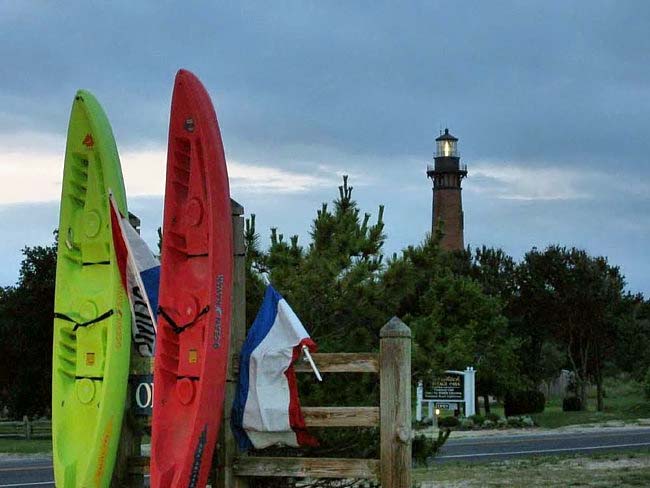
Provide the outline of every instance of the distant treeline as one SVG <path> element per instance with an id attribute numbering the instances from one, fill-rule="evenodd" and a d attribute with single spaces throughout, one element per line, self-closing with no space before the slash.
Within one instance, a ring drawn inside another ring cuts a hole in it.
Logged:
<path id="1" fill-rule="evenodd" d="M 650 364 L 650 304 L 642 295 L 626 292 L 623 274 L 603 257 L 591 256 L 582 250 L 555 245 L 543 250 L 531 249 L 519 263 L 500 249 L 484 247 L 449 253 L 439 249 L 439 235 L 429 236 L 423 241 L 387 258 L 383 253 L 384 235 L 383 206 L 374 220 L 352 200 L 352 188 L 345 179 L 332 206 L 323 203 L 312 223 L 309 242 L 302 246 L 296 235 L 288 239 L 272 228 L 270 246 L 262 247 L 253 216 L 247 220 L 247 322 L 252 323 L 265 289 L 259 273 L 267 272 L 274 286 L 285 296 L 323 351 L 373 351 L 378 347 L 378 331 L 391 315 L 399 316 L 414 330 L 413 373 L 415 381 L 445 369 L 477 368 L 478 394 L 502 396 L 509 391 L 535 389 L 542 381 L 555 378 L 562 368 L 574 371 L 576 395 L 585 397 L 588 382 L 597 386 L 599 408 L 603 408 L 603 376 L 624 370 L 641 379 Z M 0 408 L 6 407 L 12 417 L 49 413 L 51 373 L 52 322 L 56 251 L 54 244 L 44 247 L 26 247 L 17 285 L 0 289 Z M 360 375 L 353 382 L 337 374 L 318 387 L 308 378 L 301 379 L 303 404 L 375 404 L 378 393 L 377 379 Z M 334 440 L 359 452 L 354 439 L 347 444 Z"/>

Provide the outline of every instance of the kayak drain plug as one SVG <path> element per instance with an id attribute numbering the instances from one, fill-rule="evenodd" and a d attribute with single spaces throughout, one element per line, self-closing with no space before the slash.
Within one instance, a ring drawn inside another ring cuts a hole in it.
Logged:
<path id="1" fill-rule="evenodd" d="M 178 380 L 176 384 L 176 389 L 179 400 L 183 405 L 187 405 L 192 402 L 195 392 L 195 388 L 194 384 L 192 380 L 188 378 L 183 378 Z"/>

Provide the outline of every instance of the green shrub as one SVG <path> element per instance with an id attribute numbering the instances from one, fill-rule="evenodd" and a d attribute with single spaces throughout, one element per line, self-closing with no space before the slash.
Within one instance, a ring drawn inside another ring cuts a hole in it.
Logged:
<path id="1" fill-rule="evenodd" d="M 498 414 L 494 413 L 491 412 L 491 413 L 486 414 L 485 418 L 495 423 L 498 423 L 501 419 L 501 418 Z"/>
<path id="2" fill-rule="evenodd" d="M 476 425 L 482 425 L 486 419 L 485 418 L 485 417 L 479 414 L 476 414 L 469 417 L 473 422 Z"/>
<path id="3" fill-rule="evenodd" d="M 640 380 L 636 380 L 633 376 L 628 373 L 623 372 L 603 379 L 603 394 L 605 398 L 617 398 L 637 395 L 639 391 L 639 386 L 640 382 L 644 387 L 646 380 L 645 379 L 648 372 L 646 369 L 640 374 Z"/>
<path id="4" fill-rule="evenodd" d="M 533 419 L 529 416 L 512 416 L 507 418 L 505 422 L 502 420 L 497 423 L 498 426 L 502 427 L 506 425 L 512 428 L 528 428 L 533 427 L 536 425 Z"/>
<path id="5" fill-rule="evenodd" d="M 421 465 L 426 463 L 427 458 L 431 456 L 431 447 L 432 439 L 431 439 L 424 435 L 416 435 L 412 441 L 412 457 L 416 464 L 417 465 Z"/>
<path id="6" fill-rule="evenodd" d="M 449 416 L 447 417 L 440 417 L 438 420 L 438 426 L 441 428 L 447 428 L 456 427 L 458 426 L 460 422 L 458 418 L 453 416 Z"/>
<path id="7" fill-rule="evenodd" d="M 482 427 L 486 429 L 490 429 L 494 428 L 496 424 L 492 421 L 488 419 L 487 419 L 483 422 Z"/>
<path id="8" fill-rule="evenodd" d="M 510 427 L 523 427 L 523 424 L 521 418 L 517 417 L 508 417 L 507 420 L 507 426 Z"/>
<path id="9" fill-rule="evenodd" d="M 459 426 L 461 430 L 472 430 L 475 426 L 474 422 L 469 418 L 461 418 L 460 420 L 460 424 Z"/>
<path id="10" fill-rule="evenodd" d="M 425 417 L 420 421 L 415 421 L 412 425 L 416 428 L 424 428 L 433 425 L 433 419 L 429 417 Z"/>
<path id="11" fill-rule="evenodd" d="M 650 367 L 649 367 L 646 372 L 643 383 L 644 392 L 646 399 L 650 399 Z"/>
<path id="12" fill-rule="evenodd" d="M 424 435 L 418 435 L 413 438 L 412 443 L 412 457 L 416 464 L 417 465 L 421 465 L 426 464 L 427 459 L 435 456 L 439 450 L 449 437 L 451 431 L 449 429 L 439 430 L 438 436 L 435 440 Z"/>
<path id="13" fill-rule="evenodd" d="M 525 414 L 540 413 L 544 411 L 545 403 L 545 398 L 544 394 L 536 390 L 526 390 L 522 391 L 508 392 L 505 398 L 504 409 L 506 417 Z"/>
<path id="14" fill-rule="evenodd" d="M 525 427 L 535 427 L 536 424 L 535 423 L 533 419 L 529 416 L 524 416 L 521 418 L 522 426 Z"/>
<path id="15" fill-rule="evenodd" d="M 580 411 L 582 408 L 582 403 L 580 398 L 576 396 L 571 396 L 563 398 L 562 408 L 564 412 L 573 411 Z"/>

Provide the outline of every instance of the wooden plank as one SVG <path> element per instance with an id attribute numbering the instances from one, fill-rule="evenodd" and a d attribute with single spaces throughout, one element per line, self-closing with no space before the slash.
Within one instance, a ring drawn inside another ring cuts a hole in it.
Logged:
<path id="1" fill-rule="evenodd" d="M 150 458 L 143 456 L 134 456 L 129 458 L 128 465 L 128 475 L 142 475 L 149 474 L 150 468 Z"/>
<path id="2" fill-rule="evenodd" d="M 412 488 L 411 475 L 412 464 L 411 453 L 411 330 L 400 320 L 394 316 L 380 331 L 380 359 L 381 363 L 380 386 L 380 442 L 381 484 L 382 488 Z"/>
<path id="3" fill-rule="evenodd" d="M 307 427 L 374 427 L 379 425 L 379 407 L 303 407 L 302 409 Z"/>
<path id="4" fill-rule="evenodd" d="M 31 434 L 32 438 L 51 438 L 52 431 L 51 426 L 51 422 L 44 420 L 38 420 L 30 422 L 31 428 Z"/>
<path id="5" fill-rule="evenodd" d="M 23 421 L 9 421 L 7 422 L 0 422 L 0 438 L 4 437 L 13 438 L 25 438 L 25 425 Z"/>
<path id="6" fill-rule="evenodd" d="M 229 362 L 230 366 L 235 362 L 233 358 L 240 351 L 246 336 L 246 294 L 245 290 L 246 280 L 246 254 L 244 235 L 244 208 L 231 198 L 233 234 L 233 249 L 234 257 L 232 303 L 232 312 L 230 336 Z M 247 479 L 234 476 L 232 465 L 235 457 L 239 452 L 231 427 L 230 419 L 231 415 L 230 409 L 233 402 L 237 386 L 238 376 L 235 368 L 230 367 L 227 373 L 227 378 L 225 398 L 225 408 L 218 443 L 213 462 L 213 471 L 210 477 L 215 482 L 211 485 L 220 488 L 244 488 L 248 486 Z"/>
<path id="7" fill-rule="evenodd" d="M 118 446 L 117 458 L 109 488 L 117 488 L 142 486 L 143 480 L 141 476 L 136 476 L 135 479 L 131 479 L 131 473 L 128 472 L 128 465 L 131 458 L 140 454 L 140 449 L 141 437 L 132 420 L 132 414 L 128 406 L 123 418 L 120 439 Z M 131 398 L 132 388 L 130 384 L 127 389 L 128 398 Z"/>
<path id="8" fill-rule="evenodd" d="M 308 427 L 374 427 L 379 424 L 379 407 L 302 407 L 302 411 Z M 224 418 L 229 419 L 230 411 L 224 411 Z M 151 426 L 151 417 L 146 418 L 147 425 Z"/>
<path id="9" fill-rule="evenodd" d="M 18 428 L 22 428 L 25 422 L 21 421 L 2 421 L 4 422 L 0 422 L 0 428 L 6 427 L 11 429 Z"/>
<path id="10" fill-rule="evenodd" d="M 135 473 L 129 472 L 129 465 L 131 458 L 140 456 L 142 437 L 146 430 L 150 432 L 151 418 L 135 414 L 137 407 L 134 401 L 134 382 L 130 380 L 127 389 L 127 408 L 123 420 L 116 462 L 110 488 L 141 487 L 144 482 L 143 473 Z M 153 362 L 153 357 L 142 357 L 136 348 L 131 347 L 130 375 L 137 377 L 152 374 Z"/>
<path id="11" fill-rule="evenodd" d="M 127 401 L 126 410 L 123 417 L 120 439 L 117 452 L 117 457 L 110 484 L 110 488 L 141 487 L 145 479 L 140 475 L 134 475 L 128 472 L 130 458 L 140 456 L 142 436 L 144 432 L 143 418 L 136 416 L 134 401 L 134 385 L 130 380 L 127 389 Z M 137 376 L 151 374 L 154 358 L 141 356 L 136 348 L 132 347 L 130 354 L 129 374 Z M 128 219 L 136 225 L 138 234 L 140 221 L 137 216 L 130 214 Z"/>
<path id="12" fill-rule="evenodd" d="M 375 353 L 314 353 L 312 356 L 319 370 L 326 373 L 379 373 L 379 356 Z M 297 362 L 294 367 L 296 372 L 312 372 L 310 365 L 304 362 Z"/>
<path id="13" fill-rule="evenodd" d="M 320 478 L 353 478 L 378 479 L 379 467 L 379 461 L 372 459 L 345 459 L 323 458 L 273 457 L 243 457 L 235 460 L 235 473 L 239 476 L 301 477 Z"/>
<path id="14" fill-rule="evenodd" d="M 235 200 L 231 198 L 230 200 L 231 206 L 231 214 L 234 216 L 240 216 L 244 214 L 244 207 L 236 201 Z"/>
<path id="15" fill-rule="evenodd" d="M 302 411 L 304 416 L 307 427 L 376 427 L 379 423 L 379 407 L 302 407 Z M 229 419 L 230 411 L 224 411 L 224 417 Z M 152 421 L 149 416 L 148 420 L 149 426 Z"/>

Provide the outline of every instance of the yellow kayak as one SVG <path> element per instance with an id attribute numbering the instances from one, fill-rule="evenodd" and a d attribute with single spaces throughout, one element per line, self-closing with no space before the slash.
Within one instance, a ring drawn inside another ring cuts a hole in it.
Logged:
<path id="1" fill-rule="evenodd" d="M 112 237 L 109 198 L 110 191 L 122 215 L 127 215 L 126 199 L 120 163 L 111 127 L 103 110 L 92 94 L 82 90 L 77 93 L 73 103 L 67 138 L 59 225 L 53 344 L 52 404 L 53 457 L 56 485 L 60 488 L 109 487 L 115 461 L 125 407 L 130 356 L 131 316 L 127 295 L 122 284 Z"/>

